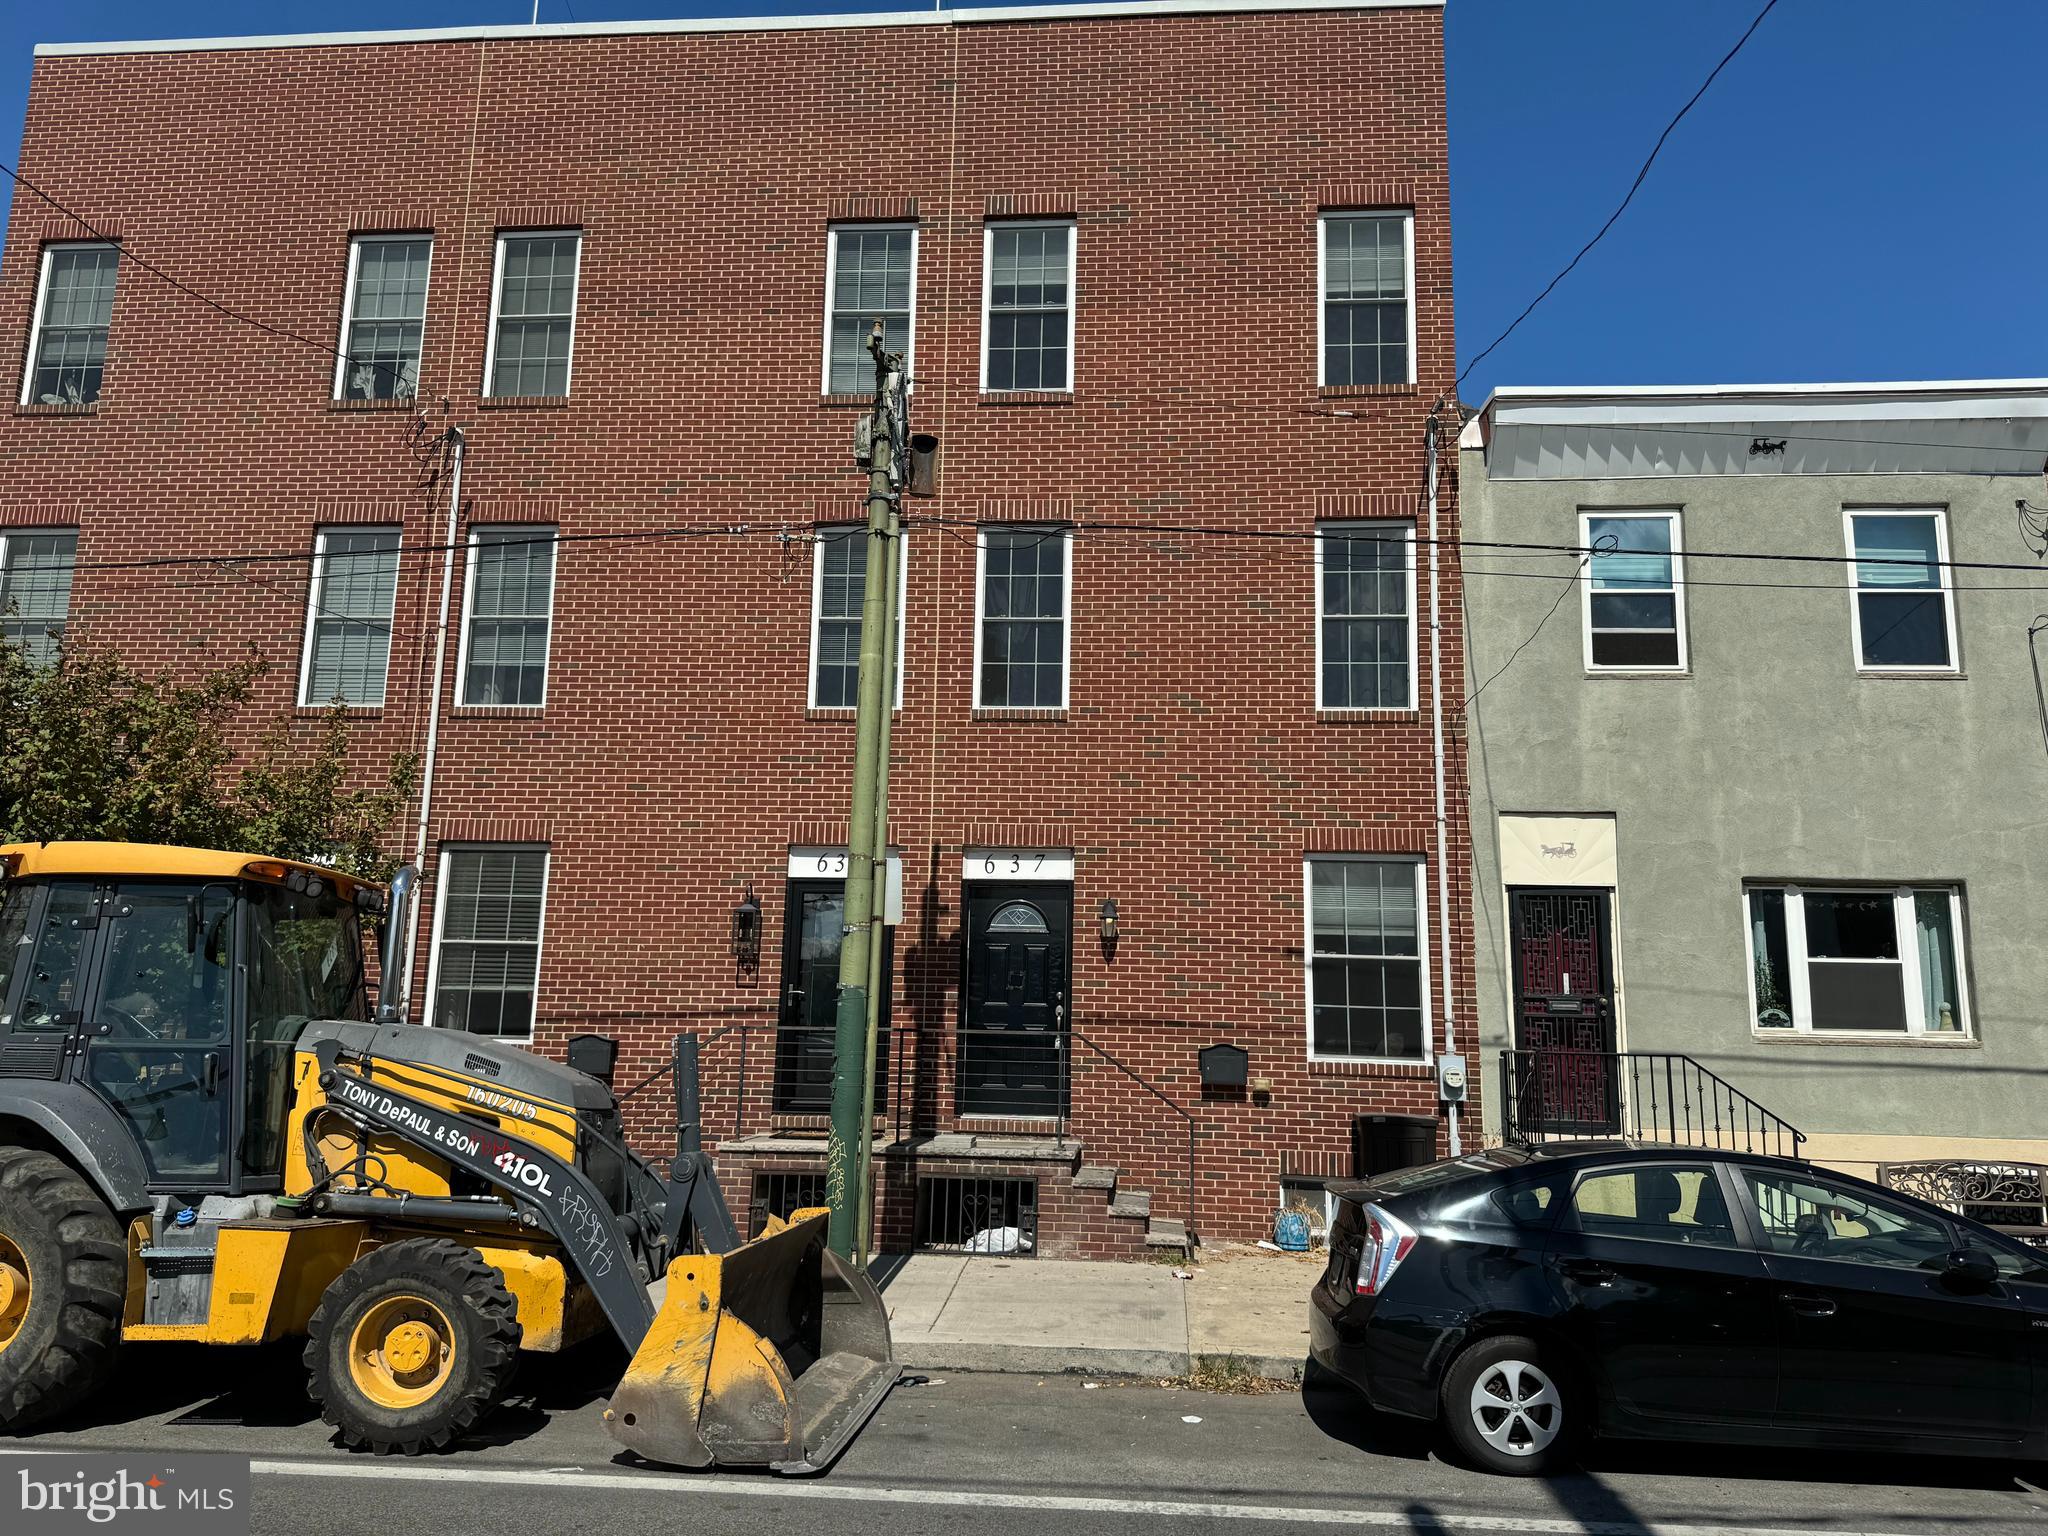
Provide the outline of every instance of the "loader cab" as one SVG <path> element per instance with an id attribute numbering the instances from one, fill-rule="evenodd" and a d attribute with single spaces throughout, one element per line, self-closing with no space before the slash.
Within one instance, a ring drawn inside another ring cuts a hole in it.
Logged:
<path id="1" fill-rule="evenodd" d="M 112 1109 L 132 1135 L 151 1192 L 190 1196 L 277 1192 L 282 1185 L 293 1042 L 311 1019 L 368 1019 L 361 914 L 355 881 L 310 866 L 238 855 L 124 845 L 52 844 L 0 852 L 0 870 L 14 869 L 0 887 L 0 1075 L 76 1082 Z"/>

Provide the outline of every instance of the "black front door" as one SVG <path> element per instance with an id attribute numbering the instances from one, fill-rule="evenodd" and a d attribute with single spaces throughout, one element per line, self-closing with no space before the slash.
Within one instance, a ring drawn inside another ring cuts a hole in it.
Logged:
<path id="1" fill-rule="evenodd" d="M 1066 1113 L 1066 1037 L 1069 1009 L 1072 892 L 1066 885 L 969 886 L 968 890 L 966 962 L 957 1101 L 960 1114 L 1039 1118 L 1061 1117 Z"/>
<path id="2" fill-rule="evenodd" d="M 1778 1417 L 1787 1427 L 1933 1436 L 1969 1441 L 2017 1441 L 2029 1423 L 2033 1392 L 2029 1314 L 2008 1279 L 1977 1286 L 1959 1285 L 1943 1275 L 1945 1256 L 1960 1245 L 1955 1229 L 1932 1213 L 1889 1201 L 1818 1173 L 1745 1168 L 1739 1176 L 1780 1310 L 1783 1365 Z"/>
<path id="3" fill-rule="evenodd" d="M 1517 1062 L 1515 1120 L 1525 1130 L 1548 1133 L 1611 1134 L 1619 1129 L 1621 1109 L 1609 934 L 1609 891 L 1590 888 L 1522 889 L 1511 890 L 1511 951 L 1515 981 Z"/>
<path id="4" fill-rule="evenodd" d="M 773 1104 L 778 1113 L 825 1114 L 830 1113 L 835 1054 L 837 997 L 845 915 L 843 880 L 794 880 L 789 883 L 785 911 L 781 991 Z M 877 1106 L 885 1103 L 893 965 L 893 928 L 883 927 L 883 989 L 875 1067 Z"/>
<path id="5" fill-rule="evenodd" d="M 1724 1186 L 1710 1162 L 1589 1169 L 1580 1176 L 1546 1253 L 1546 1268 L 1564 1306 L 1563 1319 L 1577 1349 L 1607 1380 L 1603 1399 L 1624 1427 L 1647 1433 L 1651 1423 L 1770 1422 L 1776 1402 L 1779 1342 L 1774 1290 L 1760 1254 L 1743 1245 L 1729 1213 Z"/>

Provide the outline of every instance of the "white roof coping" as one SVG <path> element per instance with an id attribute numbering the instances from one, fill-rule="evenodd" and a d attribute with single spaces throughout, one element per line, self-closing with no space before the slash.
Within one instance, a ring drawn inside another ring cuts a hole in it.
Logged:
<path id="1" fill-rule="evenodd" d="M 35 57 L 194 52 L 421 43 L 554 40 L 598 37 L 1058 21 L 1156 16 L 1398 9 L 1441 10 L 1446 0 L 1090 0 L 1086 3 L 975 7 L 952 9 L 814 15 L 602 21 L 578 23 L 507 24 L 433 28 L 113 42 L 41 43 L 34 48 Z"/>
<path id="2" fill-rule="evenodd" d="M 1555 407 L 1559 415 L 1544 410 L 1545 419 L 1622 422 L 1663 422 L 1696 419 L 1748 419 L 1758 412 L 1740 407 L 1765 406 L 1770 419 L 1806 417 L 1882 419 L 1894 415 L 1965 415 L 1975 408 L 1999 407 L 1997 414 L 2048 414 L 2048 377 L 1980 380 L 1894 381 L 1725 385 L 1586 386 L 1503 386 L 1493 390 L 1480 414 L 1510 413 L 1531 420 L 1533 408 Z"/>

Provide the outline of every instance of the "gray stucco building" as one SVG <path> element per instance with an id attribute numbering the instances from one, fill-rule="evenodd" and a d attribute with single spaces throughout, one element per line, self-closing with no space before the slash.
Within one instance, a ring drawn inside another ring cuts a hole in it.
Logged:
<path id="1" fill-rule="evenodd" d="M 1583 1049 L 1687 1056 L 1806 1134 L 1806 1154 L 1866 1174 L 1878 1163 L 1941 1155 L 2048 1161 L 2048 750 L 2030 643 L 2048 604 L 2048 574 L 2015 503 L 2048 504 L 2048 380 L 1955 383 L 1499 391 L 1464 428 L 1459 453 L 1468 621 L 1469 759 L 1481 1062 L 1493 1090 L 1503 1049 Z M 1619 1078 L 1584 1089 L 1564 1118 L 1611 1118 L 1629 1087 Z M 1500 1093 L 1487 1093 L 1489 1129 L 1500 1130 Z"/>

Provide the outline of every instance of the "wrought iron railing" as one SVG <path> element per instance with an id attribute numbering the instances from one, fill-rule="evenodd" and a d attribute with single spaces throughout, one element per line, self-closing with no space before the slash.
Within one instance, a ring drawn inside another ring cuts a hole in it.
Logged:
<path id="1" fill-rule="evenodd" d="M 1877 1181 L 1885 1187 L 1905 1192 L 2038 1246 L 2048 1247 L 2048 1166 L 2001 1161 L 1937 1160 L 1880 1165 Z"/>
<path id="2" fill-rule="evenodd" d="M 1799 1156 L 1806 1137 L 1801 1131 L 1689 1056 L 1670 1053 L 1535 1050 L 1501 1052 L 1501 1099 L 1504 1135 L 1511 1141 L 1619 1139 Z"/>

